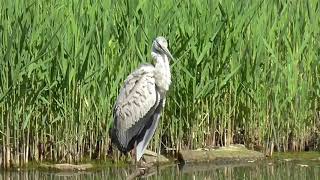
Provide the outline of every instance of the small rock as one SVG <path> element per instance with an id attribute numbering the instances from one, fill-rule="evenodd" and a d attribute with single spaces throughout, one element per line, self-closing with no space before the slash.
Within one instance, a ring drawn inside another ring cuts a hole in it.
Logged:
<path id="1" fill-rule="evenodd" d="M 143 156 L 146 163 L 160 163 L 160 164 L 164 163 L 168 163 L 169 162 L 169 158 L 168 160 L 165 156 L 159 154 L 159 157 L 157 153 L 147 150 L 146 151 L 144 154 L 144 156 Z"/>

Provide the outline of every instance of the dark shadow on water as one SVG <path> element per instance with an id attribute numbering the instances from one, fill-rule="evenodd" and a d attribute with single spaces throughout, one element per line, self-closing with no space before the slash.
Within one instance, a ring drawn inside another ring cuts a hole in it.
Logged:
<path id="1" fill-rule="evenodd" d="M 187 164 L 182 167 L 177 165 L 172 165 L 164 167 L 159 167 L 154 171 L 144 177 L 144 179 L 202 179 L 210 180 L 217 179 L 285 179 L 318 179 L 320 175 L 320 161 L 292 160 L 283 160 L 266 160 L 254 162 L 237 163 L 229 164 L 206 163 L 198 164 Z M 135 170 L 132 168 L 119 168 L 105 167 L 107 168 L 93 171 L 71 172 L 63 172 L 41 171 L 36 169 L 32 170 L 23 170 L 1 171 L 0 174 L 0 179 L 9 180 L 32 180 L 36 179 L 63 180 L 79 180 L 110 179 L 126 179 L 126 175 L 131 173 Z"/>

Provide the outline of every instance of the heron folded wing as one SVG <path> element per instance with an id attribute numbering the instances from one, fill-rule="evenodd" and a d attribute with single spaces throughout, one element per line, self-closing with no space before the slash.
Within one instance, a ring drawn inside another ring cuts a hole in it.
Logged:
<path id="1" fill-rule="evenodd" d="M 147 123 L 143 130 L 142 134 L 140 134 L 140 138 L 138 140 L 136 155 L 136 161 L 139 161 L 142 156 L 144 153 L 150 141 L 154 134 L 159 122 L 160 116 L 161 111 L 164 105 L 165 100 L 163 98 L 158 104 L 154 112 L 151 117 L 150 122 Z"/>
<path id="2" fill-rule="evenodd" d="M 118 134 L 117 134 L 119 142 L 123 148 L 132 148 L 128 145 L 134 136 L 137 136 L 144 127 L 152 115 L 159 103 L 160 99 L 159 95 L 156 91 L 155 81 L 153 72 L 155 67 L 143 65 L 137 70 L 130 74 L 126 80 L 123 88 L 121 89 L 120 94 L 116 102 L 114 111 L 115 125 L 117 129 Z"/>

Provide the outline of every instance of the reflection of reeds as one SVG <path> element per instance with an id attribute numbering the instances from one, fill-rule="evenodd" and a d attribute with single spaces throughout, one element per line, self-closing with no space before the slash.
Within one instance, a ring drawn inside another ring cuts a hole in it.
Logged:
<path id="1" fill-rule="evenodd" d="M 238 163 L 230 164 L 199 164 L 187 165 L 180 170 L 176 165 L 170 166 L 163 166 L 155 168 L 143 177 L 150 179 L 182 179 L 180 180 L 188 179 L 205 179 L 209 180 L 220 179 L 292 179 L 290 178 L 299 179 L 318 179 L 319 168 L 311 165 L 308 167 L 300 167 L 297 162 L 271 161 L 273 162 L 260 161 L 254 163 L 236 164 Z M 109 168 L 105 167 L 102 169 L 82 172 L 82 171 L 63 172 L 57 171 L 58 172 L 33 170 L 26 171 L 22 170 L 18 171 L 0 171 L 0 179 L 10 180 L 21 179 L 19 180 L 48 179 L 121 179 L 125 179 L 131 173 L 135 172 L 135 168 L 121 168 L 111 167 Z"/>
<path id="2" fill-rule="evenodd" d="M 119 179 L 125 179 L 125 173 L 123 172 L 127 171 L 123 169 L 109 168 L 104 168 L 104 170 L 102 171 L 65 171 L 61 172 L 49 171 L 29 170 L 13 171 L 2 171 L 0 174 L 0 178 L 6 180 L 14 180 L 18 179 L 23 180 L 46 179 L 98 179 L 103 179 L 107 178 L 110 179 L 115 179 L 116 176 L 118 180 Z"/>
<path id="3" fill-rule="evenodd" d="M 272 161 L 271 165 L 266 161 L 259 161 L 259 162 L 243 164 L 236 164 L 236 163 L 229 165 L 215 165 L 207 164 L 201 165 L 197 164 L 191 165 L 182 170 L 182 176 L 186 179 L 193 179 L 189 177 L 192 175 L 196 177 L 196 179 L 288 179 L 292 178 L 297 179 L 317 179 L 319 171 L 319 168 L 313 166 L 305 167 L 301 167 L 295 162 Z"/>
<path id="4" fill-rule="evenodd" d="M 77 162 L 87 159 L 105 158 L 109 146 L 108 129 L 112 121 L 112 107 L 121 85 L 126 76 L 142 62 L 150 62 L 150 46 L 152 39 L 158 35 L 165 35 L 170 43 L 170 49 L 177 60 L 172 63 L 173 81 L 160 126 L 150 148 L 156 150 L 163 145 L 175 149 L 227 145 L 234 142 L 246 144 L 251 147 L 274 147 L 278 150 L 302 150 L 307 146 L 319 145 L 319 106 L 320 85 L 319 76 L 319 14 L 317 1 L 280 2 L 276 1 L 235 1 L 227 0 L 222 2 L 204 1 L 185 2 L 149 1 L 108 1 L 94 2 L 86 0 L 77 2 L 61 1 L 13 1 L 5 0 L 0 7 L 0 130 L 1 164 L 6 167 L 11 164 L 22 165 L 30 160 L 36 161 L 49 160 L 60 162 Z"/>

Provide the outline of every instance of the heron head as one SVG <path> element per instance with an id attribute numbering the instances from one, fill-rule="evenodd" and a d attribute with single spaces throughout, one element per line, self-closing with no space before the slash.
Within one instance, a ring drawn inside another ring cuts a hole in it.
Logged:
<path id="1" fill-rule="evenodd" d="M 152 53 L 155 53 L 157 55 L 167 55 L 168 57 L 169 58 L 173 60 L 174 59 L 169 50 L 168 49 L 168 45 L 167 41 L 164 37 L 160 36 L 156 38 L 153 42 L 152 49 Z"/>

